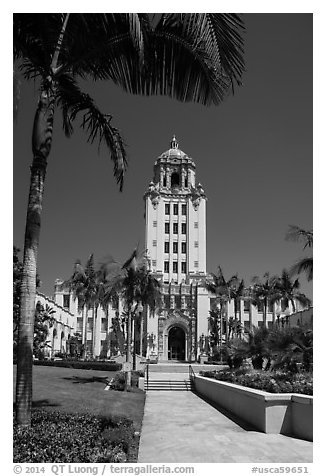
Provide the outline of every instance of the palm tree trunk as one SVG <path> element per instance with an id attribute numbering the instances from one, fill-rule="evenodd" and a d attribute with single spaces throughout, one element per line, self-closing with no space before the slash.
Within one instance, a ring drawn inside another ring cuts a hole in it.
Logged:
<path id="1" fill-rule="evenodd" d="M 93 346 L 92 353 L 93 357 L 95 357 L 95 353 L 96 337 L 97 319 L 97 306 L 93 306 L 93 313 L 92 311 L 93 316 L 93 320 L 92 339 L 92 348 Z"/>
<path id="2" fill-rule="evenodd" d="M 139 351 L 141 358 L 143 355 L 143 325 L 144 323 L 143 318 L 143 314 L 141 314 L 140 319 L 140 351 Z"/>
<path id="3" fill-rule="evenodd" d="M 242 330 L 241 332 L 242 326 L 241 327 L 242 322 L 242 315 L 241 308 L 242 302 L 240 298 L 239 303 L 239 314 L 240 330 L 240 338 L 242 338 Z"/>
<path id="4" fill-rule="evenodd" d="M 126 359 L 126 363 L 130 364 L 131 362 L 131 349 L 132 329 L 132 318 L 131 311 L 129 308 L 128 313 L 127 332 L 127 340 Z M 128 366 L 127 375 L 127 386 L 131 386 L 131 372 Z"/>
<path id="5" fill-rule="evenodd" d="M 250 300 L 249 307 L 249 328 L 251 332 L 253 328 L 252 317 L 252 304 Z"/>
<path id="6" fill-rule="evenodd" d="M 88 315 L 89 309 L 88 305 L 85 305 L 83 309 L 84 314 L 83 319 L 83 336 L 82 343 L 84 346 L 84 348 L 82 358 L 86 358 L 87 352 L 87 333 L 88 319 Z"/>
<path id="7" fill-rule="evenodd" d="M 136 331 L 137 327 L 136 322 L 136 315 L 133 322 L 133 370 L 136 370 L 136 358 L 137 360 L 136 353 Z"/>
<path id="8" fill-rule="evenodd" d="M 107 322 L 107 342 L 108 348 L 106 357 L 112 358 L 111 357 L 111 333 L 110 326 L 111 328 L 109 321 L 109 312 L 108 307 L 106 307 L 105 312 L 105 314 Z"/>
<path id="9" fill-rule="evenodd" d="M 32 387 L 33 351 L 34 322 L 36 287 L 37 257 L 39 244 L 44 188 L 48 156 L 51 148 L 55 93 L 50 81 L 40 94 L 39 102 L 34 120 L 32 139 L 33 159 L 31 170 L 30 186 L 26 220 L 23 267 L 22 273 L 20 318 L 18 336 L 16 391 L 16 422 L 22 426 L 30 426 L 31 422 Z"/>

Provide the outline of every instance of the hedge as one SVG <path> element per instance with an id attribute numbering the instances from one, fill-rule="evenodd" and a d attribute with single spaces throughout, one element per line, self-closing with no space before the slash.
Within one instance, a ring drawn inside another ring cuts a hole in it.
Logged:
<path id="1" fill-rule="evenodd" d="M 28 428 L 14 425 L 13 439 L 14 451 L 13 462 L 18 463 L 96 463 L 109 462 L 118 463 L 127 462 L 138 437 L 134 430 L 132 421 L 123 417 L 115 417 L 107 418 L 86 414 L 71 414 L 55 411 L 47 411 L 43 409 L 33 409 L 32 414 L 32 426 Z"/>
<path id="2" fill-rule="evenodd" d="M 67 360 L 56 360 L 52 361 L 50 360 L 34 361 L 33 365 L 47 366 L 69 368 L 90 370 L 109 371 L 118 371 L 122 369 L 122 364 L 115 363 L 111 362 L 85 361 Z"/>

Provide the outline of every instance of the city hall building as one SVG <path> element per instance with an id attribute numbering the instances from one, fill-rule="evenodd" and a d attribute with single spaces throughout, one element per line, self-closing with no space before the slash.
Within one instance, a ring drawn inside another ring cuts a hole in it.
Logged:
<path id="1" fill-rule="evenodd" d="M 207 197 L 203 187 L 196 176 L 196 166 L 194 160 L 179 148 L 177 140 L 173 137 L 169 149 L 159 155 L 154 164 L 154 174 L 144 195 L 145 207 L 145 244 L 152 273 L 162 282 L 161 303 L 153 314 L 144 308 L 141 324 L 135 335 L 137 352 L 148 359 L 160 361 L 185 361 L 192 362 L 198 360 L 200 355 L 209 351 L 209 312 L 216 304 L 215 296 L 207 291 L 205 284 L 209 276 L 206 269 L 206 213 Z M 59 288 L 62 281 L 56 280 L 54 300 L 57 305 L 69 313 L 69 323 L 73 322 L 74 331 L 86 347 L 89 355 L 110 358 L 124 353 L 124 330 L 121 319 L 123 312 L 123 303 L 119 302 L 110 306 L 106 313 L 102 308 L 96 312 L 90 309 L 86 318 L 78 307 L 78 303 L 68 292 Z M 260 327 L 263 323 L 262 309 L 254 306 L 247 300 L 242 300 L 239 315 L 245 333 L 252 325 Z M 280 312 L 273 306 L 268 309 L 266 325 L 270 326 Z M 229 317 L 234 316 L 234 302 L 229 302 L 224 314 Z M 61 330 L 60 351 L 66 351 L 67 340 L 63 339 Z M 54 349 L 58 349 L 58 345 L 53 337 Z M 283 309 L 282 315 L 289 312 Z M 87 325 L 83 322 L 87 318 Z"/>

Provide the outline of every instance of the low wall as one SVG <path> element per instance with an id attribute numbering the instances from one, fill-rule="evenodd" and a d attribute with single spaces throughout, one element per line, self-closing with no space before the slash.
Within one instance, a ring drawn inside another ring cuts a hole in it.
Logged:
<path id="1" fill-rule="evenodd" d="M 194 382 L 195 389 L 198 394 L 210 400 L 250 424 L 258 430 L 267 433 L 281 433 L 312 441 L 312 421 L 313 397 L 309 396 L 293 394 L 274 394 L 204 377 L 196 376 Z"/>

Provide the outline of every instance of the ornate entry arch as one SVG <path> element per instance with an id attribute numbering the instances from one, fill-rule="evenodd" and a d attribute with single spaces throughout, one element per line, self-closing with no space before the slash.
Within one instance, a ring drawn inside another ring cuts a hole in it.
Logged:
<path id="1" fill-rule="evenodd" d="M 159 321 L 159 360 L 167 361 L 170 360 L 180 360 L 187 361 L 191 360 L 191 355 L 192 341 L 191 334 L 192 336 L 191 321 L 180 313 L 175 312 L 166 319 Z"/>

